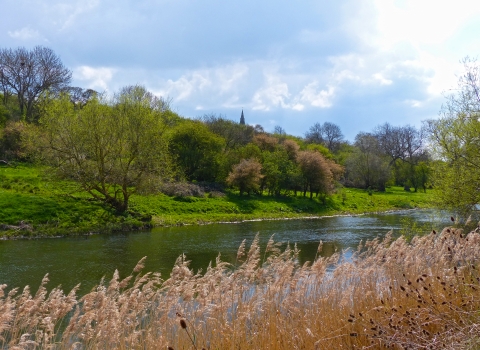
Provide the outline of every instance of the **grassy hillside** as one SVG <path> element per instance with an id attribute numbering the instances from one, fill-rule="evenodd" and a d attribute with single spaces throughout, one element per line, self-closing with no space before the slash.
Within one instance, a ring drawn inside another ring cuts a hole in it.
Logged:
<path id="1" fill-rule="evenodd" d="M 101 203 L 94 201 L 73 182 L 55 179 L 50 168 L 28 165 L 20 165 L 16 167 L 0 167 L 0 235 L 7 236 L 59 235 L 95 232 L 108 232 L 114 230 L 123 230 L 163 225 L 198 224 L 225 221 L 229 222 L 253 219 L 265 219 L 359 213 L 413 208 L 430 206 L 434 196 L 433 192 L 423 193 L 407 192 L 397 187 L 388 188 L 385 193 L 370 192 L 356 189 L 341 189 L 324 203 L 318 198 L 310 199 L 297 196 L 272 197 L 268 196 L 240 196 L 235 192 L 227 192 L 224 196 L 184 197 L 173 197 L 162 194 L 138 195 L 131 197 L 131 211 L 123 216 L 115 215 L 111 209 Z"/>

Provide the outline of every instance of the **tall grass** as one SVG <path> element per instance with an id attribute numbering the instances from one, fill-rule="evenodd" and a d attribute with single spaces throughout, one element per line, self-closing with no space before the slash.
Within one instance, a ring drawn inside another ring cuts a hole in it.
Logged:
<path id="1" fill-rule="evenodd" d="M 157 273 L 142 274 L 144 259 L 140 261 L 128 277 L 122 280 L 116 271 L 109 282 L 102 282 L 88 294 L 78 299 L 75 289 L 66 295 L 57 287 L 47 294 L 47 277 L 33 296 L 27 286 L 19 295 L 16 289 L 5 295 L 6 285 L 0 287 L 0 347 L 12 349 L 287 349 L 374 349 L 383 348 L 406 349 L 474 349 L 480 347 L 480 265 L 480 235 L 478 230 L 466 234 L 455 228 L 446 228 L 440 233 L 434 232 L 407 242 L 404 238 L 392 239 L 391 235 L 365 243 L 346 261 L 338 253 L 328 258 L 317 256 L 311 264 L 299 265 L 296 247 L 286 246 L 282 251 L 272 238 L 264 251 L 260 250 L 258 236 L 247 251 L 244 241 L 237 252 L 237 261 L 233 266 L 221 261 L 220 257 L 203 272 L 194 273 L 184 255 L 178 258 L 169 277 L 163 280 Z"/>

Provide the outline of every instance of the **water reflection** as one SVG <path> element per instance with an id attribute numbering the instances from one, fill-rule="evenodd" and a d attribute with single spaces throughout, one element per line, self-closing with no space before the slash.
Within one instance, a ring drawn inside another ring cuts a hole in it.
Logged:
<path id="1" fill-rule="evenodd" d="M 239 246 L 244 238 L 250 244 L 258 232 L 263 248 L 273 233 L 275 241 L 296 244 L 301 251 L 300 258 L 301 262 L 313 260 L 316 255 L 319 241 L 324 241 L 322 255 L 327 256 L 347 248 L 356 248 L 360 241 L 382 236 L 389 231 L 399 232 L 405 218 L 410 218 L 421 225 L 432 221 L 436 230 L 448 223 L 447 218 L 439 221 L 439 215 L 432 211 L 407 211 L 405 212 L 352 217 L 335 217 L 299 220 L 269 221 L 257 221 L 238 224 L 220 224 L 200 226 L 157 228 L 149 232 L 140 232 L 55 239 L 0 241 L 0 284 L 5 283 L 12 287 L 30 285 L 35 291 L 46 272 L 50 275 L 50 287 L 61 285 L 67 291 L 74 287 L 77 283 L 82 282 L 81 294 L 87 292 L 100 281 L 103 275 L 110 279 L 115 269 L 119 270 L 121 278 L 127 276 L 143 256 L 148 256 L 145 271 L 161 271 L 163 278 L 168 278 L 171 269 L 177 257 L 184 252 L 194 270 L 203 269 L 221 253 L 222 260 L 233 263 Z"/>

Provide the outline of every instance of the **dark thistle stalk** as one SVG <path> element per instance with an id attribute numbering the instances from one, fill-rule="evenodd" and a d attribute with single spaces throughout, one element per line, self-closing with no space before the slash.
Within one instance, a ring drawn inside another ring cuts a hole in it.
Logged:
<path id="1" fill-rule="evenodd" d="M 190 340 L 191 341 L 194 348 L 195 349 L 197 349 L 196 345 L 194 341 L 187 328 L 187 324 L 184 318 L 180 319 L 180 325 L 186 332 Z"/>

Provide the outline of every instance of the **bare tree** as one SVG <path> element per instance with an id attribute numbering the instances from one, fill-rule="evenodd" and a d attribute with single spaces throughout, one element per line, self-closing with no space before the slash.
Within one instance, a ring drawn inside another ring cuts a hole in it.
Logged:
<path id="1" fill-rule="evenodd" d="M 21 114 L 26 116 L 26 121 L 33 121 L 35 104 L 41 94 L 50 91 L 58 91 L 65 87 L 70 83 L 71 77 L 71 71 L 65 67 L 58 56 L 49 48 L 37 46 L 32 51 L 25 48 L 9 49 L 0 49 L 0 82 L 5 96 L 11 94 L 17 96 L 19 106 Z"/>
<path id="2" fill-rule="evenodd" d="M 417 153 L 421 153 L 424 145 L 424 132 L 422 129 L 418 130 L 412 126 L 408 125 L 401 127 L 397 127 L 391 126 L 388 122 L 382 125 L 377 127 L 374 134 L 378 141 L 379 150 L 390 158 L 390 166 L 394 164 L 399 159 L 405 162 L 409 162 L 414 158 Z"/>
<path id="3" fill-rule="evenodd" d="M 280 136 L 286 136 L 286 132 L 285 129 L 278 125 L 274 127 L 274 131 L 273 133 Z"/>
<path id="4" fill-rule="evenodd" d="M 316 123 L 308 129 L 310 130 L 305 134 L 305 138 L 308 143 L 320 144 L 326 147 L 331 151 L 337 150 L 339 146 L 343 139 L 343 135 L 341 131 L 339 126 L 333 123 L 329 122 L 324 122 L 323 125 Z"/>
<path id="5" fill-rule="evenodd" d="M 306 132 L 305 137 L 305 138 L 308 143 L 312 143 L 323 144 L 324 140 L 323 135 L 323 128 L 321 124 L 319 123 L 315 123 L 314 125 L 310 127 L 308 132 Z"/>
<path id="6" fill-rule="evenodd" d="M 415 127 L 408 125 L 401 127 L 395 127 L 387 123 L 376 128 L 374 135 L 378 141 L 378 151 L 389 159 L 388 167 L 393 169 L 395 176 L 396 183 L 404 185 L 413 186 L 416 192 L 419 187 L 416 174 L 417 172 L 416 168 L 419 163 L 427 161 L 429 158 L 424 146 L 425 132 L 423 129 L 416 129 Z"/>
<path id="7" fill-rule="evenodd" d="M 343 139 L 343 135 L 341 131 L 339 126 L 333 123 L 329 122 L 325 122 L 322 127 L 325 146 L 331 151 L 336 151 L 339 146 L 341 142 Z"/>
<path id="8" fill-rule="evenodd" d="M 83 89 L 79 87 L 68 87 L 62 91 L 68 93 L 70 100 L 73 104 L 73 105 L 77 107 L 81 107 L 85 106 L 85 104 L 93 98 L 98 96 L 100 94 L 96 91 L 91 89 Z"/>

